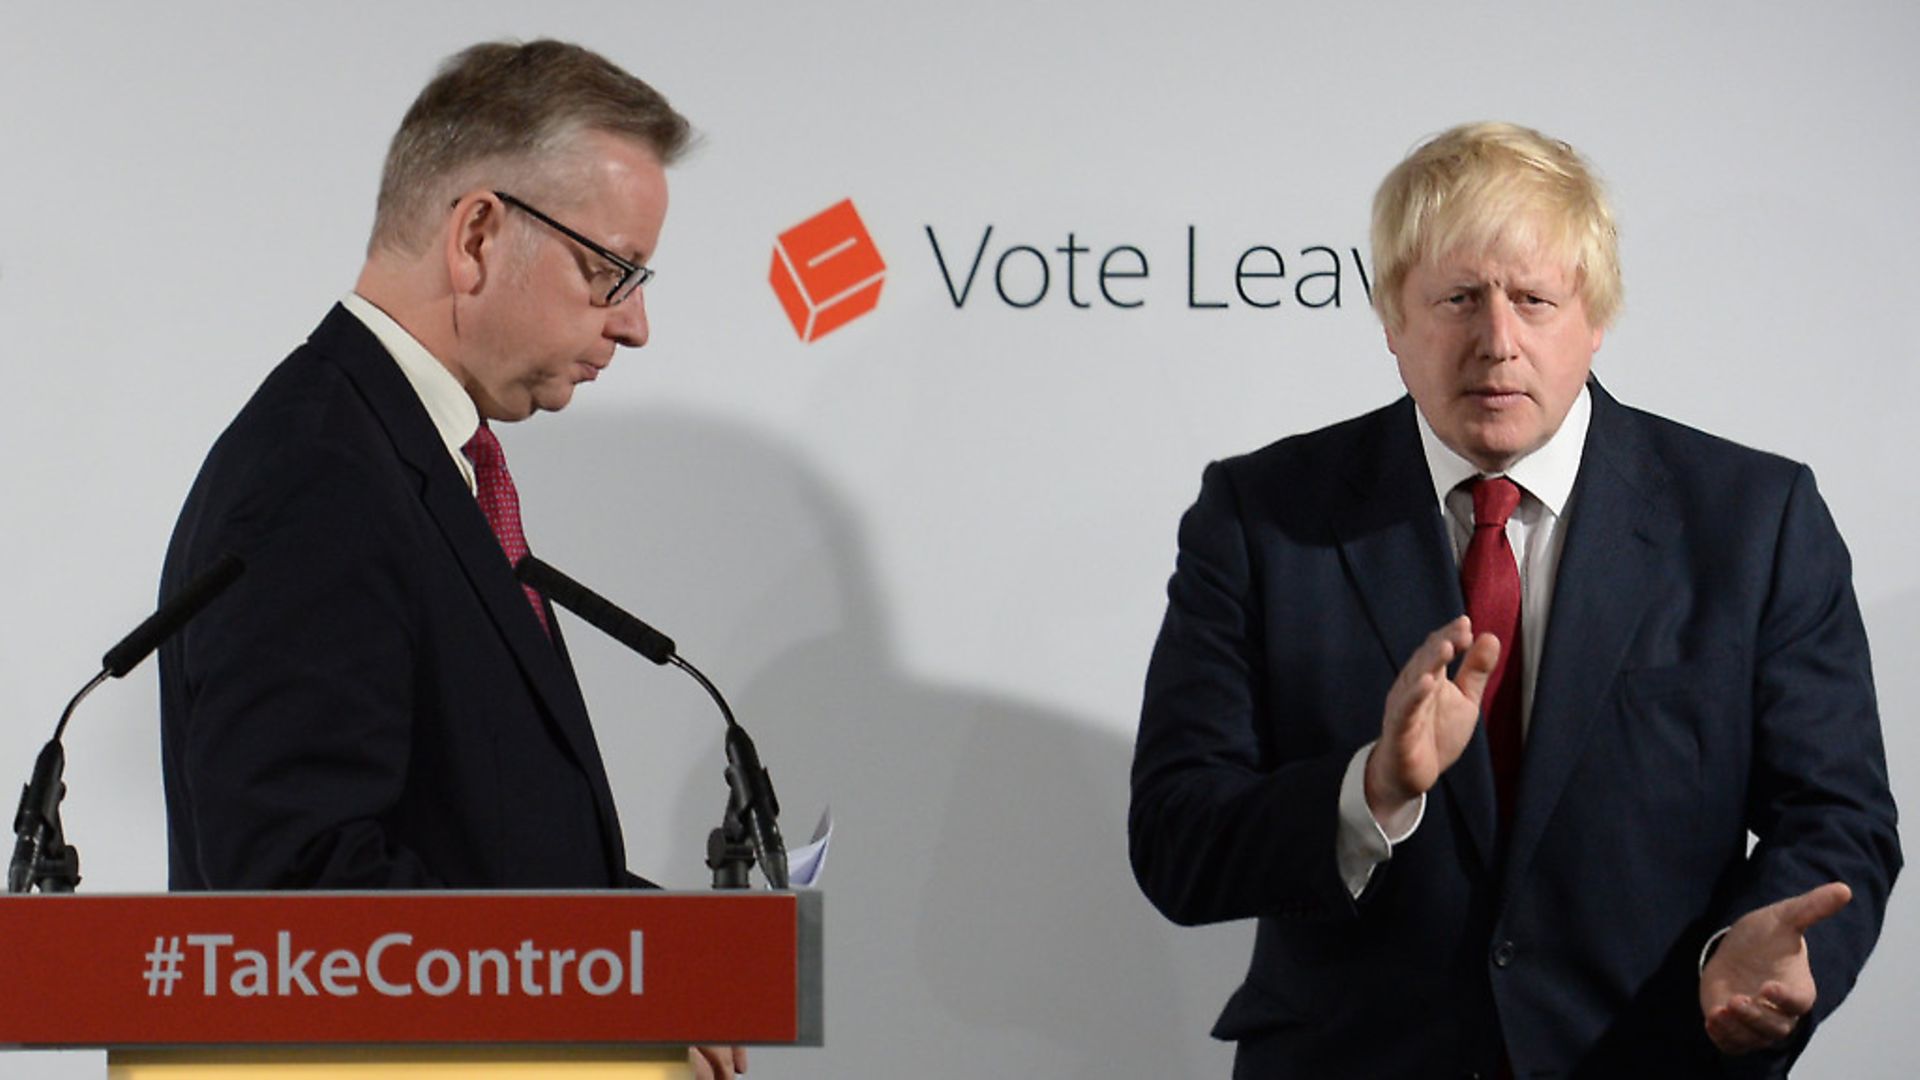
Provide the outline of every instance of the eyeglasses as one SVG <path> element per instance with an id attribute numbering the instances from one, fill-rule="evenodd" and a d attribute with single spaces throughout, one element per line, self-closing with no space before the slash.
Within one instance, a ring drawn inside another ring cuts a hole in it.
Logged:
<path id="1" fill-rule="evenodd" d="M 655 275 L 654 269 L 631 262 L 521 200 L 505 192 L 495 190 L 494 194 L 506 204 L 524 212 L 580 245 L 618 270 L 620 274 L 609 290 L 596 306 L 615 306 L 625 301 L 638 289 L 652 280 Z"/>

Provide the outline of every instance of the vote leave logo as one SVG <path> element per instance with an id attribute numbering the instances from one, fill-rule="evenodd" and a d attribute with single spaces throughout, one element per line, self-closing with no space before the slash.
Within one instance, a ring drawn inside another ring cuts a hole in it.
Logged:
<path id="1" fill-rule="evenodd" d="M 812 342 L 875 309 L 885 279 L 886 265 L 851 200 L 846 198 L 780 234 L 773 249 L 769 281 L 801 341 Z"/>

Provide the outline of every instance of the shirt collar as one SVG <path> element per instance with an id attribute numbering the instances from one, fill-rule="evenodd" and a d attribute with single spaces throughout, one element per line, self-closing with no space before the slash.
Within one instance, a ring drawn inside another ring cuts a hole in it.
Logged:
<path id="1" fill-rule="evenodd" d="M 341 301 L 342 305 L 368 328 L 392 357 L 424 406 L 435 428 L 471 491 L 476 486 L 471 464 L 461 451 L 479 427 L 480 418 L 474 402 L 450 371 L 440 362 L 409 332 L 375 304 L 356 293 L 350 292 Z"/>
<path id="2" fill-rule="evenodd" d="M 1589 391 L 1584 385 L 1560 427 L 1541 447 L 1515 462 L 1504 473 L 1557 517 L 1563 514 L 1577 477 L 1590 424 L 1592 403 Z M 1479 468 L 1442 442 L 1416 405 L 1415 412 L 1425 457 L 1438 501 L 1444 506 L 1449 493 L 1467 480 L 1483 474 Z"/>

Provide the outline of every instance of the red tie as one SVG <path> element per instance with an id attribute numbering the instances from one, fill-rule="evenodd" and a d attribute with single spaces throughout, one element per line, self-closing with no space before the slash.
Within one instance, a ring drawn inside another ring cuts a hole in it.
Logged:
<path id="1" fill-rule="evenodd" d="M 461 450 L 474 466 L 477 499 L 481 510 L 497 538 L 510 564 L 516 565 L 529 551 L 522 529 L 518 497 L 498 439 L 483 420 L 475 434 Z M 531 587 L 523 585 L 523 589 L 543 630 L 551 636 L 541 595 Z"/>
<path id="2" fill-rule="evenodd" d="M 1521 491 L 1511 479 L 1500 477 L 1473 480 L 1474 531 L 1461 565 L 1462 590 L 1474 634 L 1493 633 L 1501 642 L 1500 657 L 1483 694 L 1482 709 L 1492 761 L 1500 821 L 1504 829 L 1512 814 L 1522 754 L 1521 704 L 1524 663 L 1521 647 L 1521 589 L 1516 561 L 1506 533 L 1506 523 L 1520 501 Z"/>

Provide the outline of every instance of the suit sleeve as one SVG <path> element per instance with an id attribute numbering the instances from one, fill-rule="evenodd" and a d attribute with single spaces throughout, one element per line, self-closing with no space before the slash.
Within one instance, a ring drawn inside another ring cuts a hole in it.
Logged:
<path id="1" fill-rule="evenodd" d="M 413 735 L 412 676 L 418 620 L 407 570 L 410 538 L 375 503 L 393 483 L 347 451 L 317 439 L 284 442 L 238 483 L 245 489 L 195 549 L 195 562 L 232 549 L 248 563 L 242 581 L 182 635 L 182 672 L 194 704 L 181 751 L 205 885 L 216 889 L 433 887 L 440 884 L 417 853 L 395 845 L 381 823 L 406 784 Z"/>
<path id="2" fill-rule="evenodd" d="M 1855 894 L 1846 909 L 1809 931 L 1808 950 L 1818 993 L 1812 1021 L 1827 1017 L 1851 989 L 1879 934 L 1890 889 L 1902 864 L 1865 634 L 1851 582 L 1851 560 L 1808 471 L 1802 466 L 1795 475 L 1782 515 L 1769 593 L 1758 627 L 1755 651 L 1753 758 L 1747 809 L 1750 830 L 1758 838 L 1725 922 L 1754 909 L 1836 879 L 1847 883 Z"/>
<path id="3" fill-rule="evenodd" d="M 1186 925 L 1265 915 L 1302 917 L 1351 915 L 1356 909 L 1339 876 L 1335 856 L 1340 781 L 1352 747 L 1281 761 L 1268 725 L 1287 723 L 1287 717 L 1269 715 L 1267 655 L 1256 562 L 1232 474 L 1217 462 L 1206 471 L 1198 499 L 1180 523 L 1177 566 L 1168 586 L 1168 606 L 1149 668 L 1133 765 L 1129 831 L 1131 866 L 1144 893 L 1168 918 Z"/>

